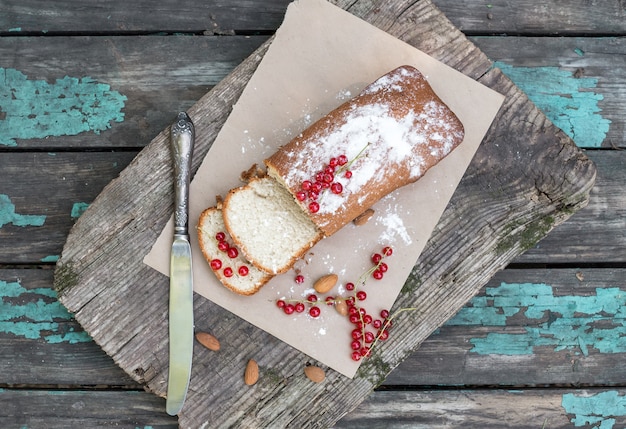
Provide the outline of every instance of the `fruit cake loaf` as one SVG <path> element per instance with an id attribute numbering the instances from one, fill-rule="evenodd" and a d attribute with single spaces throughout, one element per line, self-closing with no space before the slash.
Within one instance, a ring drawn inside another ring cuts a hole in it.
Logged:
<path id="1" fill-rule="evenodd" d="M 287 271 L 309 249 L 322 238 L 332 235 L 393 190 L 417 180 L 461 143 L 465 134 L 461 122 L 433 91 L 422 74 L 412 66 L 402 66 L 383 76 L 368 86 L 355 98 L 343 104 L 309 127 L 265 161 L 268 175 L 251 180 L 247 185 L 231 190 L 224 200 L 222 211 L 225 226 L 235 245 L 255 267 L 271 276 Z"/>
<path id="2" fill-rule="evenodd" d="M 423 75 L 413 67 L 401 66 L 378 79 L 363 90 L 359 95 L 343 104 L 313 124 L 265 161 L 268 175 L 283 184 L 326 237 L 333 234 L 392 191 L 417 180 L 461 143 L 464 137 L 464 129 L 462 123 L 434 92 Z"/>

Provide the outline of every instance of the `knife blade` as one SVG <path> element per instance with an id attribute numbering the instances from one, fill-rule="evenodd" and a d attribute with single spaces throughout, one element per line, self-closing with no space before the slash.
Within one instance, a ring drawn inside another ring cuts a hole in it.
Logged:
<path id="1" fill-rule="evenodd" d="M 180 112 L 175 123 L 171 126 L 170 139 L 173 161 L 175 185 L 174 228 L 174 238 L 171 250 L 170 267 L 169 316 L 169 362 L 166 412 L 171 415 L 177 415 L 182 408 L 186 397 L 189 384 L 192 364 L 194 328 L 193 307 L 193 286 L 191 252 L 188 230 L 188 209 L 191 163 L 195 138 L 194 126 L 189 116 L 184 112 Z"/>

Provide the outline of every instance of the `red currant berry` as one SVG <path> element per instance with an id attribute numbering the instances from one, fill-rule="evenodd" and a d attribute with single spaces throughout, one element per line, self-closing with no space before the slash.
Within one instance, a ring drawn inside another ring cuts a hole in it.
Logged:
<path id="1" fill-rule="evenodd" d="M 311 213 L 316 213 L 319 211 L 320 207 L 319 203 L 318 203 L 314 201 L 309 204 L 309 209 Z"/>
<path id="2" fill-rule="evenodd" d="M 373 321 L 373 319 L 371 315 L 366 314 L 366 315 L 363 316 L 363 323 L 367 324 L 371 324 Z"/>
<path id="3" fill-rule="evenodd" d="M 211 268 L 216 271 L 222 268 L 222 261 L 219 259 L 212 259 L 210 263 Z"/>
<path id="4" fill-rule="evenodd" d="M 322 171 L 320 171 L 316 173 L 315 177 L 315 181 L 318 183 L 319 183 L 323 182 L 324 172 Z"/>
<path id="5" fill-rule="evenodd" d="M 382 255 L 378 254 L 379 253 L 374 253 L 371 258 L 371 259 L 374 264 L 378 264 L 382 259 Z"/>
<path id="6" fill-rule="evenodd" d="M 382 330 L 380 331 L 379 331 L 377 336 L 379 340 L 384 341 L 388 339 L 389 335 L 388 331 L 386 330 Z"/>
<path id="7" fill-rule="evenodd" d="M 232 277 L 234 273 L 232 268 L 230 267 L 225 267 L 223 271 L 223 275 L 226 277 Z"/>
<path id="8" fill-rule="evenodd" d="M 225 241 L 220 241 L 218 244 L 218 250 L 226 252 L 229 248 L 230 247 L 229 244 Z"/>
<path id="9" fill-rule="evenodd" d="M 248 275 L 249 273 L 249 269 L 248 267 L 244 265 L 245 266 L 241 266 L 238 268 L 238 272 L 240 276 L 244 276 L 244 277 Z"/>
<path id="10" fill-rule="evenodd" d="M 354 351 L 351 356 L 352 360 L 355 361 L 359 361 L 361 359 L 361 355 L 359 351 Z"/>
<path id="11" fill-rule="evenodd" d="M 352 171 L 348 170 L 344 173 L 344 177 L 348 179 L 350 179 L 352 176 Z"/>
<path id="12" fill-rule="evenodd" d="M 374 341 L 375 337 L 373 333 L 368 331 L 367 333 L 366 331 L 364 338 L 366 343 L 371 343 Z"/>
<path id="13" fill-rule="evenodd" d="M 223 232 L 218 232 L 216 235 L 216 240 L 219 242 L 224 241 L 226 237 L 225 233 Z"/>
<path id="14" fill-rule="evenodd" d="M 342 154 L 337 159 L 337 161 L 338 165 L 342 166 L 346 164 L 348 161 L 348 160 L 347 156 Z"/>
<path id="15" fill-rule="evenodd" d="M 303 303 L 299 302 L 297 303 L 296 303 L 294 307 L 296 312 L 298 313 L 302 313 L 305 309 L 305 305 Z"/>
<path id="16" fill-rule="evenodd" d="M 355 340 L 351 342 L 351 349 L 354 350 L 359 350 L 361 347 L 361 342 L 357 340 Z"/>
<path id="17" fill-rule="evenodd" d="M 238 250 L 234 247 L 232 247 L 228 249 L 227 253 L 228 257 L 232 259 L 237 257 L 238 255 Z"/>
<path id="18" fill-rule="evenodd" d="M 322 181 L 325 183 L 332 183 L 334 179 L 334 174 L 324 173 L 322 177 Z"/>
<path id="19" fill-rule="evenodd" d="M 293 314 L 295 310 L 295 306 L 292 304 L 286 304 L 283 308 L 284 313 L 288 315 L 289 315 Z"/>
<path id="20" fill-rule="evenodd" d="M 321 181 L 317 181 L 312 185 L 311 190 L 318 193 L 322 190 L 323 186 Z"/>
<path id="21" fill-rule="evenodd" d="M 382 253 L 386 256 L 391 256 L 393 254 L 393 250 L 390 246 L 386 246 L 388 247 L 383 248 Z"/>
<path id="22" fill-rule="evenodd" d="M 357 315 L 359 314 L 359 310 L 356 307 L 352 306 L 350 306 L 348 311 L 348 315 Z"/>
<path id="23" fill-rule="evenodd" d="M 300 275 L 296 275 L 295 279 L 295 283 L 300 284 L 301 284 L 305 281 L 304 276 L 299 274 Z"/>
<path id="24" fill-rule="evenodd" d="M 377 280 L 381 280 L 383 278 L 384 274 L 381 270 L 377 269 L 372 273 L 373 278 Z"/>
<path id="25" fill-rule="evenodd" d="M 353 340 L 360 340 L 362 337 L 362 330 L 360 329 L 353 329 L 351 332 L 351 336 Z"/>
<path id="26" fill-rule="evenodd" d="M 367 297 L 367 296 L 366 292 L 361 290 L 356 293 L 356 298 L 360 301 L 364 301 Z"/>
<path id="27" fill-rule="evenodd" d="M 383 324 L 381 320 L 379 319 L 377 319 L 372 321 L 372 325 L 375 329 L 379 329 L 381 328 Z"/>
<path id="28" fill-rule="evenodd" d="M 307 192 L 303 191 L 300 191 L 296 193 L 296 197 L 298 201 L 305 201 L 307 197 Z"/>
<path id="29" fill-rule="evenodd" d="M 355 298 L 353 296 L 346 298 L 346 303 L 348 306 L 349 307 L 353 307 L 355 304 Z"/>
<path id="30" fill-rule="evenodd" d="M 308 195 L 309 199 L 313 200 L 317 200 L 319 196 L 319 192 L 317 192 L 313 190 L 312 190 L 308 192 Z"/>
<path id="31" fill-rule="evenodd" d="M 330 306 L 335 304 L 335 300 L 333 296 L 329 296 L 325 298 L 325 300 L 326 304 Z"/>
<path id="32" fill-rule="evenodd" d="M 312 187 L 312 182 L 310 181 L 306 180 L 302 182 L 301 187 L 302 190 L 307 191 L 311 189 Z"/>
<path id="33" fill-rule="evenodd" d="M 384 319 L 385 319 L 389 317 L 389 311 L 385 309 L 383 309 L 382 311 L 381 309 L 380 316 Z"/>
<path id="34" fill-rule="evenodd" d="M 388 270 L 388 265 L 386 263 L 382 262 L 379 265 L 378 270 L 379 270 L 383 273 L 387 272 Z"/>
<path id="35" fill-rule="evenodd" d="M 350 282 L 348 283 L 346 283 L 345 288 L 346 290 L 351 291 L 355 289 L 355 287 L 354 283 Z"/>
<path id="36" fill-rule="evenodd" d="M 313 294 L 309 294 L 307 297 L 307 301 L 311 303 L 317 302 L 318 298 L 317 295 Z"/>
<path id="37" fill-rule="evenodd" d="M 325 189 L 329 189 L 331 187 L 331 183 L 325 181 L 321 183 L 322 188 Z"/>
<path id="38" fill-rule="evenodd" d="M 349 319 L 350 323 L 355 324 L 359 322 L 360 322 L 361 319 L 359 315 L 355 313 L 356 314 L 353 314 L 349 315 Z"/>
<path id="39" fill-rule="evenodd" d="M 360 353 L 362 357 L 368 357 L 370 354 L 370 348 L 368 347 L 364 347 L 358 352 Z"/>
<path id="40" fill-rule="evenodd" d="M 343 187 L 341 183 L 335 182 L 330 186 L 331 192 L 333 192 L 335 194 L 341 194 L 343 191 Z"/>
<path id="41" fill-rule="evenodd" d="M 314 306 L 309 309 L 309 313 L 311 317 L 316 318 L 320 316 L 321 312 L 320 308 L 316 306 Z"/>
<path id="42" fill-rule="evenodd" d="M 324 170 L 324 173 L 334 175 L 335 170 L 335 166 L 329 164 Z"/>
<path id="43" fill-rule="evenodd" d="M 339 163 L 337 158 L 335 157 L 334 157 L 330 159 L 329 164 L 330 167 L 336 167 Z"/>
<path id="44" fill-rule="evenodd" d="M 277 299 L 276 304 L 278 308 L 283 308 L 286 304 L 286 302 L 285 301 L 281 299 L 282 300 L 278 300 Z"/>

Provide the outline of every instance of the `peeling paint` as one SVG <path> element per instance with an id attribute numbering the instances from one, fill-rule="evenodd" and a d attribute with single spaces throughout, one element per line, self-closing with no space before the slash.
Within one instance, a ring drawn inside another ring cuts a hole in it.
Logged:
<path id="1" fill-rule="evenodd" d="M 523 325 L 513 333 L 492 332 L 481 338 L 471 338 L 472 352 L 482 354 L 516 355 L 532 354 L 534 348 L 539 346 L 550 347 L 555 351 L 570 350 L 587 355 L 592 348 L 602 353 L 626 353 L 626 291 L 613 287 L 595 289 L 595 295 L 587 296 L 555 296 L 553 288 L 546 284 L 535 284 L 531 283 L 515 284 L 502 283 L 499 287 L 487 288 L 484 296 L 477 296 L 453 318 L 447 322 L 448 326 L 460 325 L 511 326 L 508 320 L 513 317 L 517 318 L 514 326 Z"/>
<path id="2" fill-rule="evenodd" d="M 59 255 L 49 255 L 39 260 L 42 262 L 56 262 L 60 259 Z"/>
<path id="3" fill-rule="evenodd" d="M 529 98 L 556 126 L 560 128 L 581 147 L 601 147 L 612 121 L 603 117 L 598 102 L 604 99 L 603 95 L 592 91 L 597 87 L 598 79 L 587 77 L 578 77 L 573 73 L 557 67 L 517 67 L 501 62 L 496 62 L 493 66 L 501 69 Z"/>
<path id="4" fill-rule="evenodd" d="M 0 280 L 0 334 L 10 334 L 29 339 L 41 339 L 49 343 L 75 343 L 92 341 L 89 335 L 82 330 L 77 331 L 72 327 L 66 328 L 73 320 L 72 316 L 57 300 L 57 296 L 54 290 L 45 288 L 25 289 L 18 280 L 10 282 Z"/>
<path id="5" fill-rule="evenodd" d="M 626 397 L 621 395 L 616 391 L 606 391 L 594 395 L 582 394 L 567 394 L 562 397 L 562 406 L 567 414 L 573 414 L 574 416 L 570 421 L 577 427 L 592 425 L 593 429 L 614 429 L 616 422 L 616 417 L 626 417 Z"/>
<path id="6" fill-rule="evenodd" d="M 45 223 L 46 215 L 27 215 L 16 213 L 16 208 L 7 194 L 0 194 L 0 228 L 5 225 L 10 224 L 21 227 L 32 226 L 41 226 Z"/>
<path id="7" fill-rule="evenodd" d="M 78 202 L 73 204 L 71 211 L 71 217 L 72 219 L 76 219 L 81 216 L 88 207 L 90 205 L 87 203 L 82 202 Z"/>
<path id="8" fill-rule="evenodd" d="M 75 135 L 87 131 L 91 131 L 97 134 L 109 128 L 111 121 L 121 122 L 125 119 L 122 111 L 127 97 L 111 89 L 109 85 L 98 82 L 89 77 L 76 78 L 67 76 L 50 83 L 44 80 L 31 80 L 19 70 L 0 68 L 0 145 L 17 146 L 17 139 L 45 138 L 52 136 Z"/>

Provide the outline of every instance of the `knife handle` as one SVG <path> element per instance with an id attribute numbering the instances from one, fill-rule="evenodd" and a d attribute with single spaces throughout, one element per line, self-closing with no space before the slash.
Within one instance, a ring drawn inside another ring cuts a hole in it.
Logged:
<path id="1" fill-rule="evenodd" d="M 193 153 L 195 138 L 195 132 L 193 123 L 188 115 L 184 112 L 180 112 L 175 123 L 171 127 L 171 149 L 173 158 L 173 162 L 175 183 L 175 195 L 174 218 L 175 235 L 188 235 L 189 190 L 191 171 L 191 162 Z"/>

